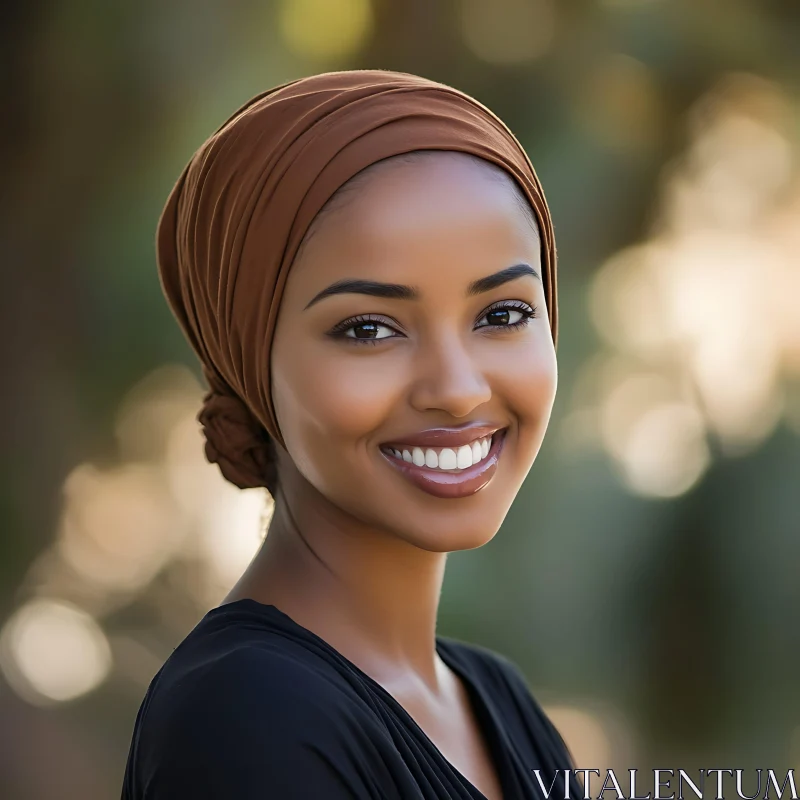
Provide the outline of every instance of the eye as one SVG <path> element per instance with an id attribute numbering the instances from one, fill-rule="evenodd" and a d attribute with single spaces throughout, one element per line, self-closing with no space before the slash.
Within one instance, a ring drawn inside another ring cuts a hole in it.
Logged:
<path id="1" fill-rule="evenodd" d="M 345 320 L 339 323 L 330 331 L 330 335 L 339 338 L 347 339 L 356 343 L 370 343 L 398 336 L 397 331 L 380 318 L 369 315 L 360 315 Z"/>
<path id="2" fill-rule="evenodd" d="M 536 309 L 521 301 L 501 301 L 485 311 L 479 321 L 477 328 L 492 328 L 515 329 L 527 325 L 530 319 L 536 317 Z M 480 324 L 480 320 L 487 320 L 485 324 Z"/>

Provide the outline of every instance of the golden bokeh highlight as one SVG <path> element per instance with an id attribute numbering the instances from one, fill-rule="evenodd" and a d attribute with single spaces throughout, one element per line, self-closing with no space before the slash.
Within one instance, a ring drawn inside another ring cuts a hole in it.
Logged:
<path id="1" fill-rule="evenodd" d="M 599 716 L 586 709 L 580 709 L 570 706 L 553 705 L 545 708 L 548 717 L 558 730 L 568 747 L 575 761 L 576 769 L 585 769 L 598 768 L 602 770 L 610 768 L 612 749 L 610 738 Z"/>
<path id="2" fill-rule="evenodd" d="M 728 75 L 691 110 L 686 151 L 663 172 L 657 214 L 648 238 L 613 255 L 598 269 L 589 292 L 589 311 L 604 349 L 582 369 L 564 427 L 562 443 L 570 453 L 598 444 L 610 455 L 630 490 L 650 497 L 675 497 L 690 490 L 710 466 L 712 450 L 726 457 L 746 454 L 761 444 L 783 420 L 796 427 L 799 416 L 797 384 L 800 379 L 800 320 L 795 301 L 800 292 L 800 179 L 797 154 L 789 142 L 785 99 L 773 84 L 749 75 Z"/>
<path id="3" fill-rule="evenodd" d="M 641 7 L 656 6 L 667 1 L 665 0 L 599 0 L 600 4 L 611 9 L 621 9 L 619 10 L 635 9 Z"/>
<path id="4" fill-rule="evenodd" d="M 224 480 L 217 467 L 204 460 L 202 431 L 196 417 L 205 392 L 187 367 L 166 365 L 146 376 L 123 398 L 115 425 L 119 445 L 117 463 L 100 466 L 86 462 L 75 467 L 64 481 L 62 508 L 55 541 L 31 566 L 21 589 L 32 598 L 21 606 L 3 629 L 0 667 L 20 696 L 36 704 L 67 701 L 96 688 L 113 668 L 146 685 L 152 676 L 148 669 L 156 662 L 146 641 L 137 641 L 135 631 L 114 641 L 114 649 L 125 655 L 124 664 L 115 667 L 101 623 L 103 617 L 128 604 L 132 598 L 159 586 L 154 596 L 165 609 L 189 596 L 199 609 L 217 606 L 261 546 L 273 503 L 264 489 L 239 490 Z"/>
<path id="5" fill-rule="evenodd" d="M 8 682 L 22 698 L 35 705 L 46 705 L 73 700 L 96 688 L 105 680 L 112 667 L 111 649 L 102 628 L 89 614 L 71 604 L 55 599 L 35 599 L 18 608 L 8 620 L 0 633 L 0 668 Z"/>
<path id="6" fill-rule="evenodd" d="M 556 25 L 556 6 L 553 0 L 494 0 L 487 2 L 480 0 L 461 0 L 459 20 L 462 36 L 466 45 L 474 54 L 487 63 L 499 65 L 511 65 L 527 63 L 545 55 L 553 45 Z"/>
<path id="7" fill-rule="evenodd" d="M 706 442 L 703 418 L 694 406 L 683 398 L 670 381 L 656 373 L 631 371 L 610 390 L 602 407 L 601 428 L 604 445 L 614 457 L 628 487 L 637 493 L 666 498 L 683 494 L 700 479 L 710 463 L 710 456 Z"/>
<path id="8" fill-rule="evenodd" d="M 658 85 L 650 69 L 642 62 L 625 54 L 615 53 L 598 62 L 590 77 L 580 85 L 574 108 L 583 126 L 605 146 L 626 151 L 646 146 L 657 141 L 664 124 L 664 110 Z"/>
<path id="9" fill-rule="evenodd" d="M 89 464 L 80 465 L 67 477 L 64 488 L 65 500 L 57 541 L 58 551 L 64 562 L 84 580 L 101 587 L 107 587 L 115 592 L 135 592 L 144 587 L 180 546 L 186 527 L 176 510 L 165 487 L 163 473 L 152 465 L 130 463 L 104 470 Z"/>
<path id="10" fill-rule="evenodd" d="M 279 26 L 282 36 L 289 48 L 299 56 L 315 60 L 334 60 L 347 58 L 357 53 L 370 37 L 373 27 L 373 10 L 370 0 L 282 0 L 279 9 Z"/>

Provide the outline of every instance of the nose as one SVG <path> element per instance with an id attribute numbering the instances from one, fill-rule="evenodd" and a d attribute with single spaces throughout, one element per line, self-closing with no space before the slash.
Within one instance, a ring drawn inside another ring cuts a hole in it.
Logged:
<path id="1" fill-rule="evenodd" d="M 457 336 L 449 336 L 435 342 L 429 339 L 420 349 L 415 367 L 416 375 L 411 387 L 410 403 L 418 411 L 440 410 L 455 418 L 464 418 L 492 397 L 491 387 L 477 353 L 471 352 Z"/>

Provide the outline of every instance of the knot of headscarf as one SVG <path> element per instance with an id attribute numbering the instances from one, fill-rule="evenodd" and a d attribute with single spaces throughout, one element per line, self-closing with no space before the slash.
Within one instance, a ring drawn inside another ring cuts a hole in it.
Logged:
<path id="1" fill-rule="evenodd" d="M 410 74 L 379 70 L 355 70 L 319 74 L 287 83 L 256 96 L 234 113 L 193 155 L 171 192 L 158 224 L 157 251 L 160 279 L 168 302 L 203 367 L 210 388 L 198 418 L 206 435 L 206 459 L 218 464 L 225 478 L 241 488 L 274 485 L 273 442 L 284 447 L 271 396 L 270 350 L 287 275 L 305 235 L 317 214 L 341 186 L 363 169 L 386 158 L 420 150 L 469 152 L 502 168 L 516 180 L 536 214 L 542 238 L 543 281 L 553 341 L 557 343 L 556 249 L 550 213 L 539 180 L 523 148 L 505 125 L 484 105 L 454 88 Z"/>
<path id="2" fill-rule="evenodd" d="M 273 460 L 274 453 L 269 435 L 241 398 L 232 393 L 224 387 L 215 387 L 213 377 L 209 377 L 209 383 L 212 387 L 204 397 L 202 408 L 198 416 L 206 440 L 204 451 L 208 462 L 217 464 L 222 474 L 227 480 L 241 489 L 265 486 L 274 494 L 277 483 L 276 465 Z"/>

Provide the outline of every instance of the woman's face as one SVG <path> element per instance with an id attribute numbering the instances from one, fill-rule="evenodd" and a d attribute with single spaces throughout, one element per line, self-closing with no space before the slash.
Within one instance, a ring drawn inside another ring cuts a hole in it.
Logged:
<path id="1" fill-rule="evenodd" d="M 308 502 L 326 505 L 322 512 L 399 538 L 426 550 L 440 552 L 475 548 L 495 535 L 538 452 L 548 424 L 557 386 L 557 367 L 543 288 L 539 237 L 507 178 L 500 180 L 484 166 L 461 154 L 439 154 L 417 162 L 381 165 L 331 214 L 325 216 L 290 271 L 272 349 L 272 393 L 278 420 L 294 470 Z"/>

